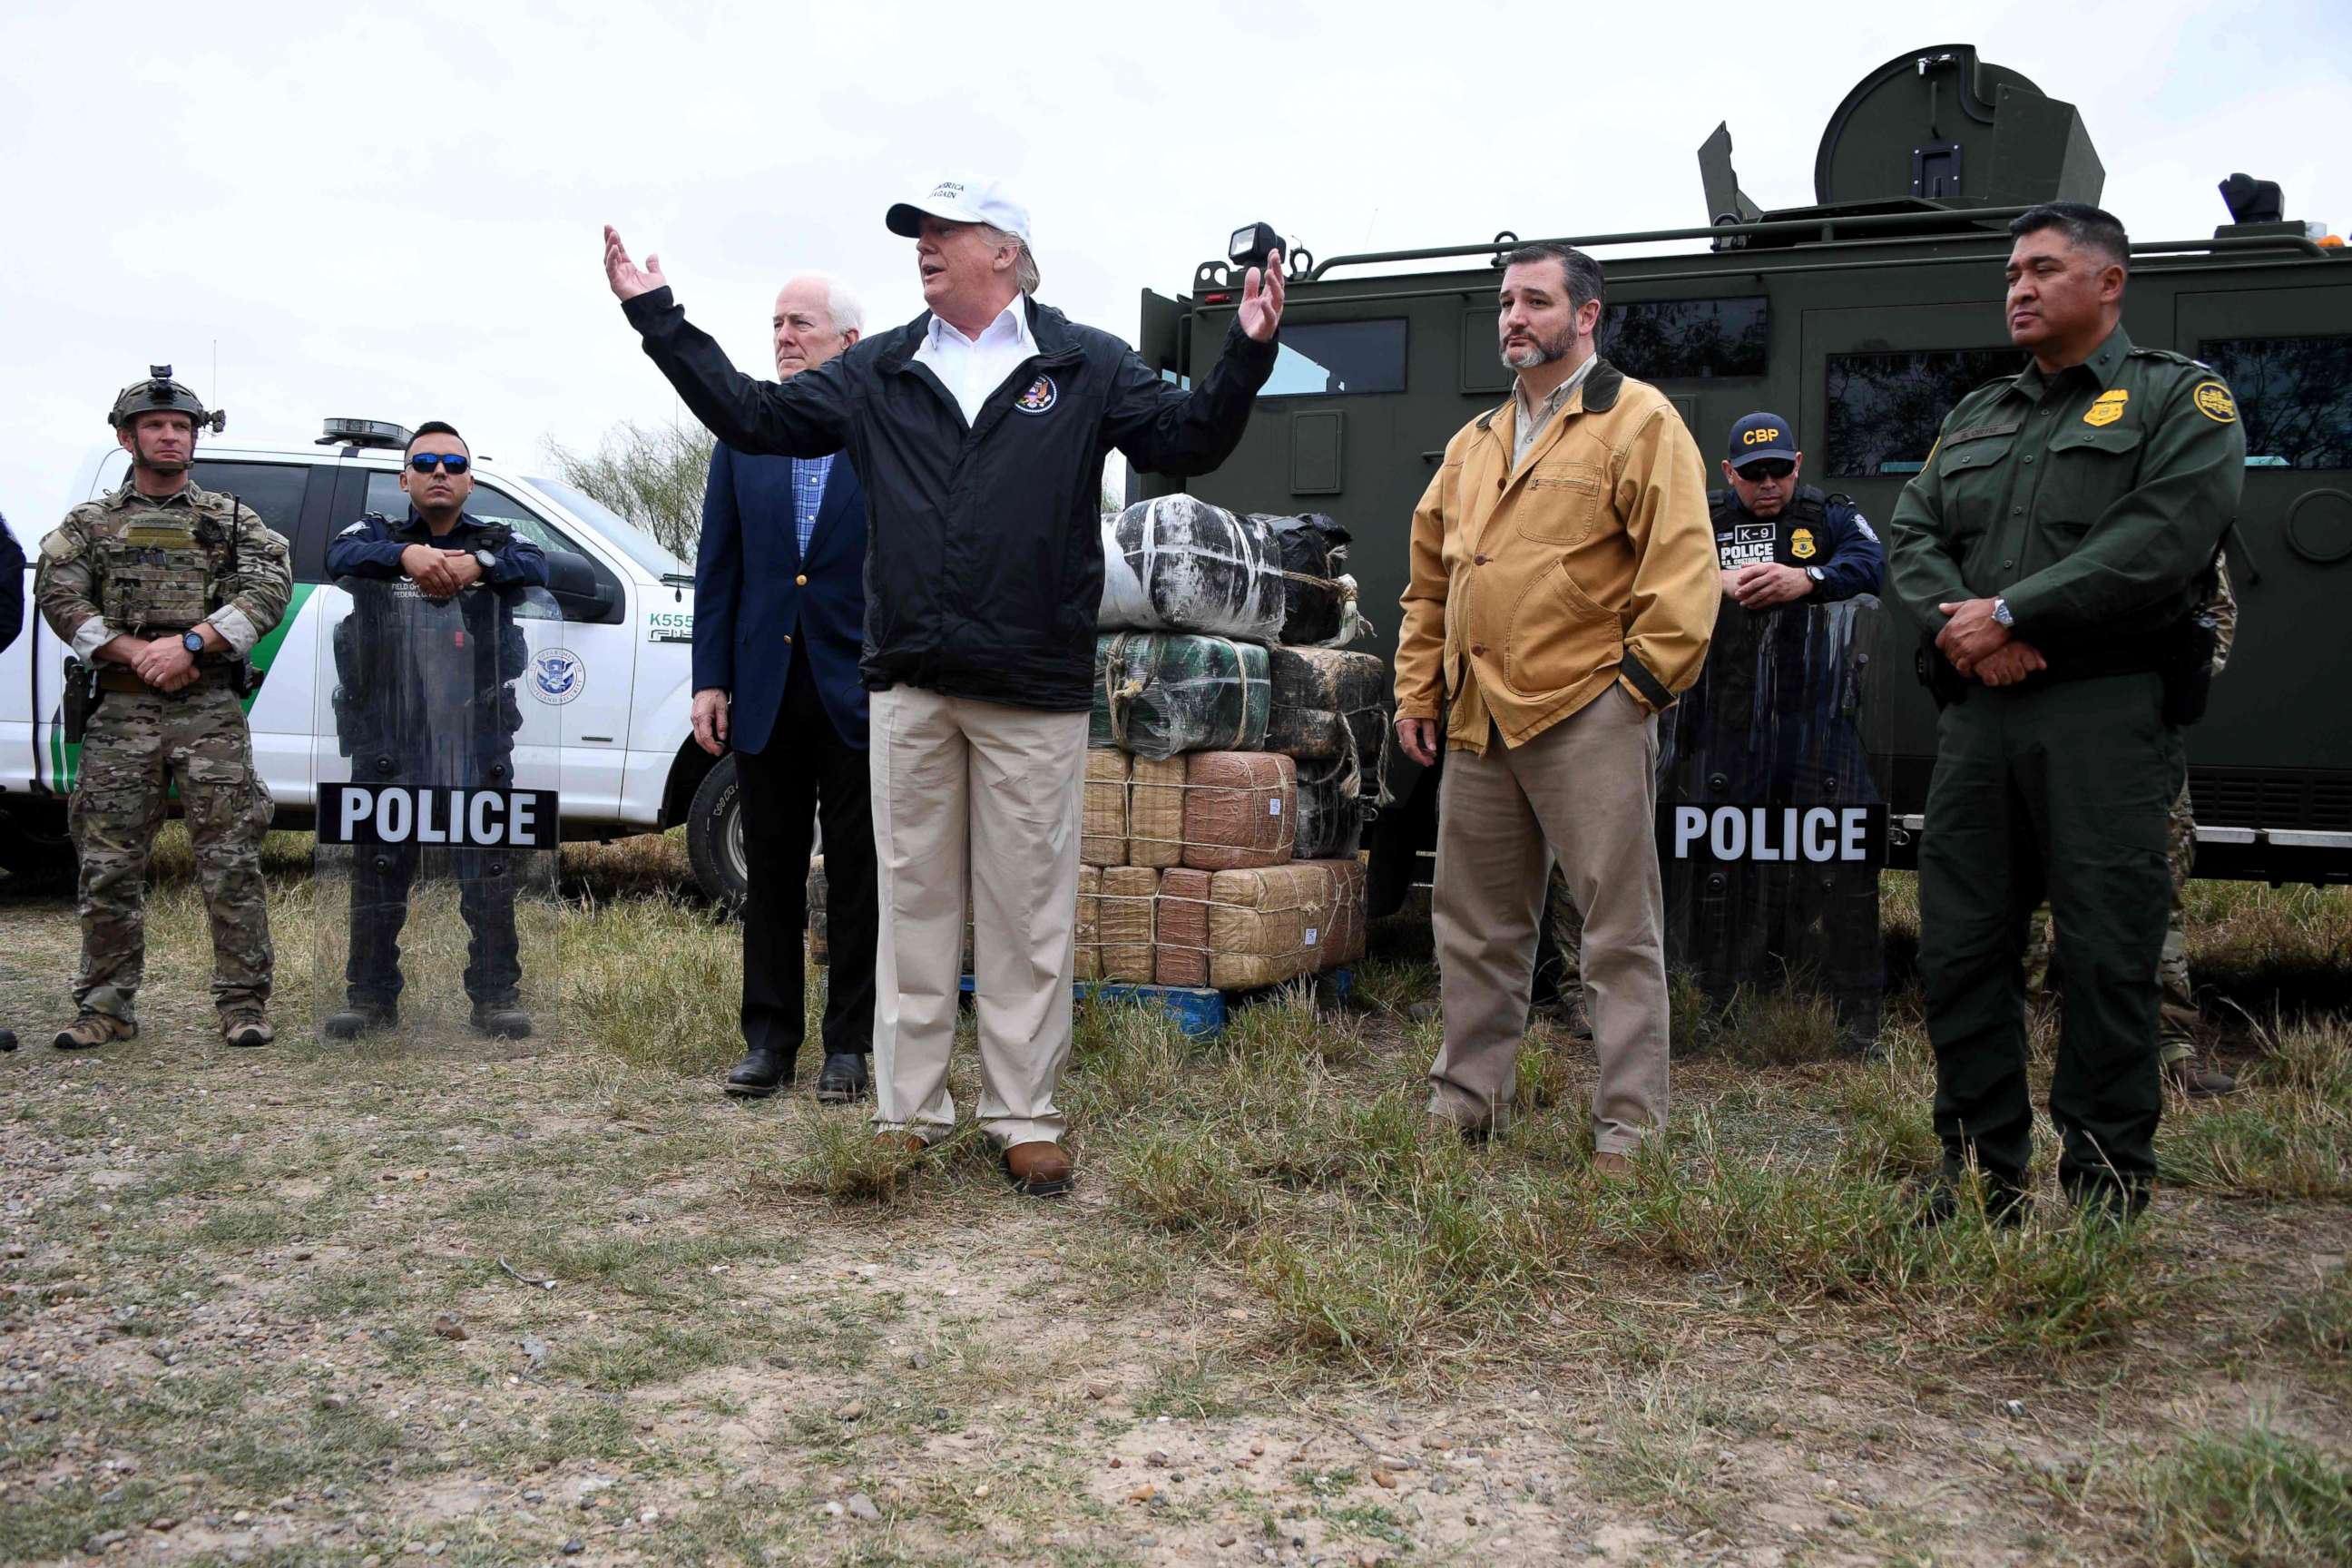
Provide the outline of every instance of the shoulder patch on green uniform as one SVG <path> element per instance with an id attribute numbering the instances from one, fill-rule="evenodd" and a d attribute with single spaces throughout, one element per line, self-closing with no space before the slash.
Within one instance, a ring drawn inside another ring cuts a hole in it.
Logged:
<path id="1" fill-rule="evenodd" d="M 2236 422 L 2238 416 L 2233 399 L 2228 388 L 2219 380 L 2210 380 L 2199 384 L 2191 394 L 2191 402 L 2199 411 L 2216 422 L 2225 424 Z"/>
<path id="2" fill-rule="evenodd" d="M 71 558 L 79 552 L 79 542 L 62 528 L 45 536 L 39 546 L 39 553 L 43 558 L 52 561 L 64 561 Z"/>

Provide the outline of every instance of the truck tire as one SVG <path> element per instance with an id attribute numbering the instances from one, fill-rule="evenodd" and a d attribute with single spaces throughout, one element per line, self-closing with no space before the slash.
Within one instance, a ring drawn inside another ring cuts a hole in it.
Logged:
<path id="1" fill-rule="evenodd" d="M 31 890 L 70 889 L 76 881 L 78 860 L 62 812 L 37 814 L 0 811 L 0 866 Z"/>
<path id="2" fill-rule="evenodd" d="M 686 839 L 692 873 L 705 896 L 731 914 L 738 912 L 748 892 L 748 873 L 744 854 L 740 797 L 735 756 L 730 751 L 711 768 L 696 789 L 686 817 Z"/>

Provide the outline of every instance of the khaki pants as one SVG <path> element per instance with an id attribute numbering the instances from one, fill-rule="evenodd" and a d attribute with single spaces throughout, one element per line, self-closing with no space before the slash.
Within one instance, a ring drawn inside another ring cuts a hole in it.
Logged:
<path id="1" fill-rule="evenodd" d="M 1620 689 L 1615 688 L 1517 750 L 1492 735 L 1485 753 L 1448 752 L 1442 779 L 1433 913 L 1444 1030 L 1444 1046 L 1432 1069 L 1431 1111 L 1464 1126 L 1503 1128 L 1515 1100 L 1517 1057 L 1528 1017 L 1539 921 L 1550 864 L 1556 858 L 1586 919 L 1580 964 L 1601 1072 L 1592 1108 L 1596 1149 L 1625 1153 L 1665 1121 L 1668 1088 L 1669 1016 L 1663 944 L 1663 893 L 1654 829 L 1657 722 Z"/>
<path id="2" fill-rule="evenodd" d="M 999 1144 L 1059 1140 L 1066 1125 L 1053 1096 L 1070 1047 L 1086 713 L 1045 712 L 898 687 L 871 694 L 870 782 L 878 913 L 873 1046 L 877 1127 L 938 1140 L 953 1128 L 956 1112 L 947 1079 L 957 1019 L 962 928 L 968 896 L 974 921 L 974 966 L 982 1085 L 978 1119 Z"/>

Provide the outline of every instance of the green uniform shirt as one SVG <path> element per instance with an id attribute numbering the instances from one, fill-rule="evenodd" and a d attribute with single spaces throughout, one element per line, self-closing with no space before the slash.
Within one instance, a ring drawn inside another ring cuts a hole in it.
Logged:
<path id="1" fill-rule="evenodd" d="M 2046 378 L 2035 365 L 1967 394 L 1948 416 L 1921 473 L 1902 492 L 1888 528 L 1892 587 L 1921 626 L 1934 632 L 1947 623 L 1938 604 L 1998 596 L 2008 600 L 2017 635 L 2047 655 L 2177 623 L 2200 601 L 2222 531 L 2236 514 L 2243 479 L 2244 437 L 2229 388 L 2211 368 L 2172 352 L 2136 348 L 2119 326 L 2085 362 Z"/>

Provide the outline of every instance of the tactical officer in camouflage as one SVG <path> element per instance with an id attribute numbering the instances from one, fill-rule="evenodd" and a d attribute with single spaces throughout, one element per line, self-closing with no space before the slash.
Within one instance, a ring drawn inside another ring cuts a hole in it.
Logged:
<path id="1" fill-rule="evenodd" d="M 215 954 L 214 1001 L 228 1044 L 258 1047 L 274 1037 L 266 1015 L 274 966 L 258 851 L 274 807 L 255 770 L 241 695 L 247 687 L 247 653 L 285 614 L 292 591 L 288 544 L 249 508 L 189 482 L 199 426 L 221 429 L 226 422 L 161 366 L 118 395 L 109 420 L 132 460 L 130 479 L 110 496 L 77 506 L 40 546 L 35 595 L 42 616 L 79 662 L 71 679 L 96 705 L 87 717 L 68 826 L 80 859 L 78 906 L 84 942 L 74 993 L 79 1017 L 54 1039 L 58 1049 L 87 1048 L 136 1037 L 135 996 L 143 973 L 143 890 L 151 850 L 176 783 L 210 921 Z"/>
<path id="2" fill-rule="evenodd" d="M 1920 858 L 1921 964 L 1937 1074 L 1934 1120 L 1947 1160 L 1921 1217 L 1948 1219 L 1966 1163 L 1979 1164 L 1995 1217 L 2017 1217 L 2032 1148 L 2023 961 L 2028 918 L 2046 892 L 2065 938 L 2062 1030 L 2049 1109 L 2063 1143 L 2058 1175 L 2068 1195 L 2126 1218 L 2145 1205 L 2155 1177 L 2154 1135 L 2160 1115 L 2158 967 L 2170 889 L 2166 861 L 2168 818 L 2186 778 L 2181 729 L 2201 711 L 2214 640 L 2199 618 L 2222 530 L 2239 509 L 2245 445 L 2231 391 L 2211 369 L 2179 354 L 2135 347 L 2119 324 L 2129 262 L 2126 236 L 2112 215 L 2077 203 L 2032 208 L 2013 221 L 2006 310 L 2011 337 L 2032 363 L 1963 397 L 1890 520 L 1891 583 L 1915 618 L 1936 634 L 1924 663 L 1944 704 Z"/>

